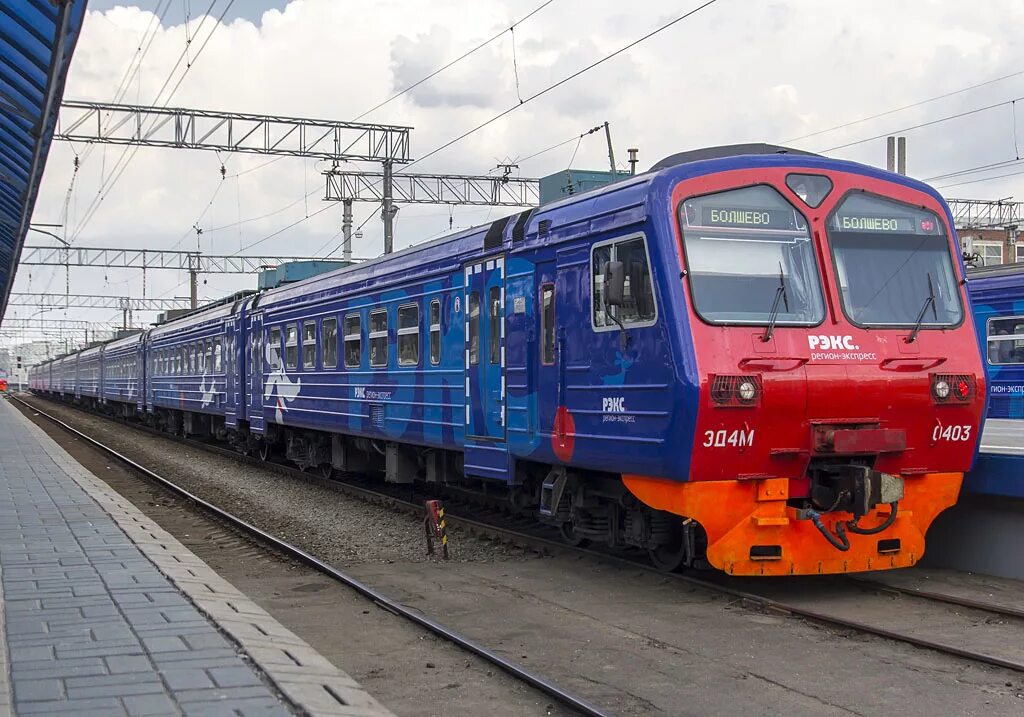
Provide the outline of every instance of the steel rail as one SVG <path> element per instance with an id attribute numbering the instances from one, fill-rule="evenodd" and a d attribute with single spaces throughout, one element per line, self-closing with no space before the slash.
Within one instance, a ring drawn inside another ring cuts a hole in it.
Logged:
<path id="1" fill-rule="evenodd" d="M 66 431 L 128 466 L 133 470 L 224 521 L 277 550 L 304 563 L 354 590 L 383 608 L 418 625 L 496 666 L 517 679 L 537 689 L 561 704 L 589 717 L 608 717 L 606 712 L 561 688 L 549 680 L 530 671 L 433 619 L 406 606 L 300 548 L 211 503 L 52 415 L 16 396 L 10 397 Z"/>
<path id="2" fill-rule="evenodd" d="M 849 577 L 850 581 L 882 591 L 889 591 L 933 601 L 944 603 L 1020 619 L 1024 619 L 1024 609 L 1001 605 L 986 603 L 968 598 L 927 590 L 890 584 L 883 581 L 861 578 Z"/>
<path id="3" fill-rule="evenodd" d="M 715 581 L 678 573 L 665 573 L 645 563 L 600 551 L 569 545 L 563 542 L 464 517 L 446 510 L 445 516 L 448 524 L 510 540 L 537 550 L 585 555 L 603 562 L 644 571 L 737 599 L 747 605 L 766 611 L 797 616 L 820 624 L 849 629 L 944 654 L 1017 672 L 1024 673 L 1023 663 L 900 632 L 803 607 L 728 586 Z M 338 480 L 319 477 L 279 463 L 264 461 L 212 444 L 171 435 L 145 426 L 130 424 L 147 432 L 216 454 L 267 468 L 275 472 L 349 495 L 377 502 L 383 501 L 391 506 L 410 511 L 422 511 L 422 506 L 385 493 Z M 978 603 L 978 611 L 1001 612 L 1001 608 Z M 14 397 L 44 415 L 42 410 Z"/>

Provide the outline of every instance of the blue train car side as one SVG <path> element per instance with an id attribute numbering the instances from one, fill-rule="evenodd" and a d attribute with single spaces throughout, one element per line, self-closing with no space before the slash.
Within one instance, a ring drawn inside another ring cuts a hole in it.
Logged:
<path id="1" fill-rule="evenodd" d="M 145 381 L 146 411 L 162 426 L 192 434 L 209 433 L 223 433 L 224 414 L 226 405 L 225 331 L 231 320 L 233 305 L 227 304 L 189 315 L 179 320 L 155 327 L 146 337 L 146 363 L 150 368 Z"/>
<path id="2" fill-rule="evenodd" d="M 107 343 L 103 348 L 101 360 L 102 366 L 102 380 L 101 403 L 126 416 L 142 411 L 145 407 L 144 382 L 145 365 L 144 358 L 144 335 L 139 333 Z"/>
<path id="3" fill-rule="evenodd" d="M 1024 265 L 1006 265 L 971 270 L 968 284 L 980 344 L 984 350 L 989 381 L 987 415 L 977 464 L 965 479 L 965 489 L 975 493 L 1024 498 Z"/>

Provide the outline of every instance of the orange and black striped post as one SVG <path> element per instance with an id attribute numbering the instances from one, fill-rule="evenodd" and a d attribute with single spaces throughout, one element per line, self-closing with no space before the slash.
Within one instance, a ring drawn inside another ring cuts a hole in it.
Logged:
<path id="1" fill-rule="evenodd" d="M 427 543 L 427 549 L 428 555 L 434 552 L 433 542 L 435 537 L 440 539 L 442 548 L 442 555 L 445 560 L 449 559 L 448 541 L 444 516 L 444 509 L 438 500 L 429 500 L 425 502 L 426 516 L 424 521 Z"/>

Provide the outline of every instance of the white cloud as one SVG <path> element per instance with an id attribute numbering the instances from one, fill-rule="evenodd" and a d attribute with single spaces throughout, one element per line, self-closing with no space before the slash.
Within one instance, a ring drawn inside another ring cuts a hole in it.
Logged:
<path id="1" fill-rule="evenodd" d="M 832 4 L 807 0 L 783 3 L 721 2 L 531 103 L 421 164 L 417 169 L 481 174 L 506 157 L 522 157 L 609 120 L 620 161 L 630 145 L 640 147 L 641 169 L 674 152 L 706 145 L 753 141 L 778 142 L 1024 68 L 1024 48 L 1018 38 L 1024 7 L 1014 0 L 977 4 L 964 14 L 959 0 L 898 4 L 882 0 Z M 197 46 L 215 21 L 209 18 L 188 53 L 193 66 L 171 103 L 179 106 L 333 118 L 353 118 L 431 70 L 501 30 L 539 4 L 494 0 L 295 0 L 282 10 L 267 10 L 258 23 L 238 18 L 219 28 L 198 60 Z M 196 247 L 193 222 L 205 229 L 199 244 L 204 252 L 229 253 L 321 209 L 319 164 L 286 159 L 231 179 L 268 161 L 263 157 L 143 148 L 75 242 L 87 246 Z M 529 96 L 681 13 L 679 2 L 652 0 L 625 8 L 618 0 L 557 0 L 516 29 L 516 54 L 522 95 Z M 517 103 L 510 36 L 506 35 L 473 57 L 372 114 L 368 120 L 414 125 L 412 152 L 417 157 Z M 912 174 L 924 177 L 1015 157 L 1009 106 L 907 133 Z M 66 97 L 109 101 L 152 16 L 135 8 L 89 12 L 70 75 Z M 1024 95 L 1024 75 L 796 144 L 818 150 Z M 162 27 L 124 101 L 150 103 L 186 44 L 185 26 Z M 325 246 L 341 228 L 340 206 L 304 222 L 260 245 L 258 251 L 303 254 Z M 60 218 L 72 170 L 73 148 L 59 142 L 52 150 L 35 215 L 37 223 Z M 92 151 L 78 175 L 69 211 L 74 229 L 123 149 L 109 147 Z M 448 228 L 447 207 L 407 206 L 397 215 L 397 247 L 419 242 Z M 73 293 L 141 293 L 142 278 L 136 271 L 74 272 Z M 1023 176 L 948 189 L 954 195 L 1020 196 Z M 537 176 L 563 169 L 575 149 L 575 142 L 522 164 L 522 173 Z M 574 165 L 603 168 L 607 160 L 602 133 L 583 139 Z M 20 270 L 16 288 L 64 287 L 49 269 Z M 184 294 L 183 277 L 152 273 L 146 278 L 148 294 Z M 839 156 L 877 164 L 885 157 L 881 140 L 837 151 Z M 507 212 L 485 208 L 454 208 L 454 226 L 477 224 Z M 379 220 L 370 219 L 355 253 L 375 255 L 381 243 Z M 208 296 L 253 283 L 249 278 L 210 276 L 204 292 Z M 70 312 L 82 318 L 107 319 L 112 312 Z M 294 206 L 265 218 L 236 225 L 239 220 L 267 214 L 290 204 Z M 374 208 L 357 204 L 357 222 Z M 1024 144 L 1024 118 L 1020 119 L 1017 144 Z M 230 179 L 219 178 L 222 159 Z"/>

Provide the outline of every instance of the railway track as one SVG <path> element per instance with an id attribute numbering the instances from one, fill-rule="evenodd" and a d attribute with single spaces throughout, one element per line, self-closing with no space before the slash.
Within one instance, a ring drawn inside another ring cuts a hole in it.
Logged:
<path id="1" fill-rule="evenodd" d="M 234 528 L 271 547 L 286 556 L 301 562 L 350 588 L 382 608 L 418 625 L 433 634 L 483 659 L 524 683 L 538 690 L 562 705 L 589 717 L 608 717 L 605 712 L 581 698 L 568 692 L 546 678 L 531 671 L 421 613 L 408 608 L 401 603 L 300 548 L 209 502 L 40 408 L 18 397 L 11 397 L 56 425 L 127 466 L 132 470 L 194 504 Z"/>
<path id="2" fill-rule="evenodd" d="M 827 626 L 876 636 L 978 663 L 1024 673 L 1024 657 L 1000 655 L 894 628 L 881 619 L 869 622 L 826 611 L 797 598 L 784 585 L 793 581 L 774 581 L 770 590 L 754 590 L 737 587 L 737 581 L 724 575 L 699 577 L 689 574 L 669 574 L 658 571 L 642 560 L 590 548 L 575 547 L 538 532 L 465 517 L 449 509 L 445 514 L 449 524 L 495 539 L 511 542 L 540 552 L 585 555 L 600 561 L 652 572 L 685 584 L 728 596 L 744 606 L 772 613 L 796 616 Z M 318 476 L 278 462 L 260 460 L 217 445 L 176 436 L 135 424 L 126 424 L 141 431 L 264 468 L 278 473 L 394 509 L 422 515 L 423 503 L 402 498 L 392 493 L 356 484 L 352 481 Z M 377 592 L 341 573 L 313 556 L 272 536 L 193 495 L 46 412 L 38 406 L 15 397 L 19 402 L 153 479 L 258 538 L 347 584 L 377 602 Z M 928 603 L 960 607 L 983 616 L 1018 622 L 1024 635 L 1024 611 L 946 594 L 897 586 L 867 578 L 843 576 L 835 580 L 860 591 L 904 595 Z M 520 667 L 462 637 L 468 650 L 481 649 L 480 655 L 519 678 Z M 565 704 L 557 687 L 542 677 L 524 674 L 523 680 Z M 391 605 L 411 613 L 409 618 L 432 630 L 445 628 L 392 602 L 379 602 L 389 610 Z M 571 706 L 585 714 L 602 714 L 593 707 L 581 702 L 585 707 Z"/>

